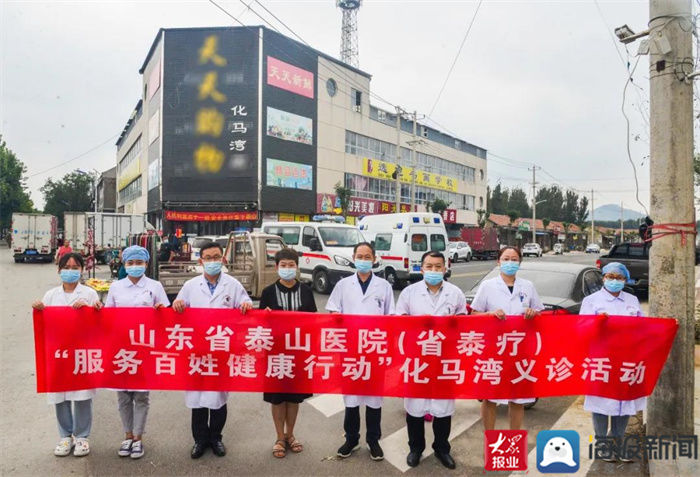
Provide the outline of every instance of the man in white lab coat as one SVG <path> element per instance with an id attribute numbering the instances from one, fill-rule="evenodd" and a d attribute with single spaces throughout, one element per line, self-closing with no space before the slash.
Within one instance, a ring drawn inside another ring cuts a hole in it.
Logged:
<path id="1" fill-rule="evenodd" d="M 173 309 L 178 312 L 183 312 L 186 307 L 199 308 L 239 308 L 244 313 L 252 308 L 252 301 L 243 287 L 236 279 L 221 272 L 222 265 L 224 260 L 222 247 L 214 241 L 200 248 L 200 262 L 204 271 L 202 275 L 188 280 L 183 286 L 173 304 Z M 192 431 L 195 443 L 191 451 L 191 458 L 196 459 L 202 456 L 208 447 L 211 447 L 214 454 L 220 457 L 226 455 L 226 449 L 222 441 L 222 432 L 227 418 L 227 392 L 211 391 L 186 391 L 186 406 L 192 409 Z"/>
<path id="2" fill-rule="evenodd" d="M 444 255 L 439 252 L 426 252 L 422 258 L 422 271 L 424 280 L 409 286 L 402 291 L 396 306 L 396 314 L 420 316 L 424 315 L 441 316 L 466 315 L 466 300 L 463 292 L 456 286 L 443 280 L 446 269 Z M 455 399 L 438 399 L 406 398 L 404 402 L 407 413 L 406 417 L 409 440 L 409 452 L 406 463 L 413 468 L 418 465 L 426 444 L 425 440 L 424 417 L 427 413 L 433 416 L 434 450 L 437 458 L 446 468 L 453 469 L 457 466 L 450 454 L 449 436 L 451 427 L 451 417 L 455 411 Z"/>
<path id="3" fill-rule="evenodd" d="M 372 269 L 376 260 L 376 254 L 373 246 L 365 241 L 354 246 L 353 259 L 357 273 L 341 280 L 337 283 L 326 305 L 326 310 L 331 313 L 366 315 L 392 315 L 394 311 L 394 299 L 392 286 L 385 280 L 373 274 Z M 372 460 L 382 460 L 384 455 L 379 443 L 381 436 L 381 408 L 384 399 L 380 396 L 344 395 L 344 402 L 346 407 L 344 420 L 345 442 L 337 451 L 337 455 L 343 458 L 348 457 L 359 448 L 360 428 L 360 406 L 365 405 L 367 430 L 366 439 Z"/>

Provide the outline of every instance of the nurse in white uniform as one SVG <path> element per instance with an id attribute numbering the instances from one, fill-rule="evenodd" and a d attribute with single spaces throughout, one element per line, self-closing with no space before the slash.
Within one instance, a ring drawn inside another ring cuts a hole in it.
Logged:
<path id="1" fill-rule="evenodd" d="M 170 303 L 161 283 L 145 276 L 146 267 L 150 259 L 150 255 L 146 249 L 137 245 L 133 245 L 124 249 L 121 253 L 127 276 L 111 284 L 104 307 L 126 308 L 141 307 L 152 307 L 157 309 L 167 307 Z M 125 438 L 122 442 L 118 451 L 119 457 L 141 458 L 146 451 L 141 437 L 145 432 L 145 427 L 150 406 L 150 392 L 143 390 L 118 390 L 117 395 L 119 412 L 125 434 Z"/>
<path id="2" fill-rule="evenodd" d="M 629 272 L 623 264 L 616 262 L 611 262 L 602 268 L 604 283 L 604 288 L 584 298 L 579 314 L 584 315 L 643 316 L 638 299 L 633 295 L 622 291 L 626 282 L 629 278 Z M 586 396 L 584 402 L 584 409 L 592 413 L 594 430 L 596 438 L 613 437 L 621 443 L 630 416 L 646 408 L 646 397 L 623 401 L 597 396 Z M 633 462 L 625 456 L 617 456 L 621 462 Z M 610 462 L 614 462 L 615 458 L 605 458 Z"/>
<path id="3" fill-rule="evenodd" d="M 222 273 L 223 258 L 223 248 L 214 241 L 200 248 L 200 263 L 204 271 L 202 275 L 188 280 L 183 286 L 173 303 L 173 309 L 181 313 L 188 307 L 196 308 L 239 309 L 244 313 L 252 308 L 252 301 L 239 281 L 229 275 Z M 185 395 L 187 408 L 192 409 L 191 427 L 195 443 L 190 454 L 193 459 L 201 457 L 209 446 L 213 453 L 220 457 L 226 455 L 226 449 L 222 441 L 222 433 L 227 417 L 227 392 L 213 391 L 187 391 Z"/>
<path id="4" fill-rule="evenodd" d="M 403 290 L 396 304 L 396 315 L 421 315 L 444 316 L 467 315 L 465 294 L 456 286 L 444 281 L 445 265 L 445 256 L 439 252 L 426 252 L 421 261 L 424 280 L 409 286 Z M 446 468 L 453 469 L 457 466 L 450 454 L 449 436 L 451 427 L 451 417 L 455 411 L 455 399 L 437 399 L 405 398 L 404 403 L 407 414 L 406 418 L 409 441 L 408 465 L 414 467 L 418 465 L 426 444 L 425 440 L 424 417 L 427 413 L 433 416 L 434 450 L 437 458 Z"/>
<path id="5" fill-rule="evenodd" d="M 500 275 L 482 282 L 471 305 L 473 315 L 493 315 L 500 319 L 506 319 L 506 315 L 523 315 L 527 319 L 533 319 L 544 307 L 533 284 L 527 280 L 516 277 L 522 258 L 520 250 L 514 247 L 505 247 L 499 251 L 498 262 L 500 269 Z M 524 413 L 524 405 L 536 400 L 532 398 L 509 399 L 489 399 L 482 402 L 481 412 L 485 430 L 495 429 L 497 404 L 507 404 L 509 408 L 510 429 L 521 429 Z"/>
<path id="6" fill-rule="evenodd" d="M 92 400 L 96 395 L 96 389 L 47 394 L 48 402 L 55 405 L 60 440 L 54 450 L 55 456 L 67 456 L 73 450 L 74 456 L 86 456 L 90 451 L 88 439 L 90 433 L 92 421 Z M 35 301 L 31 306 L 37 310 L 42 310 L 46 307 L 60 306 L 65 307 L 70 306 L 76 309 L 86 306 L 90 306 L 99 309 L 102 305 L 95 290 L 79 283 L 84 266 L 83 258 L 79 254 L 73 253 L 68 253 L 61 256 L 58 262 L 58 272 L 63 284 L 48 291 L 40 301 Z"/>
<path id="7" fill-rule="evenodd" d="M 353 258 L 357 273 L 341 280 L 337 283 L 330 296 L 326 306 L 327 311 L 333 313 L 368 315 L 394 315 L 394 299 L 392 286 L 385 280 L 373 274 L 372 270 L 376 257 L 374 246 L 363 241 L 354 247 Z M 381 410 L 383 398 L 379 396 L 344 395 L 345 409 L 344 426 L 346 442 L 336 451 L 339 457 L 348 457 L 359 448 L 360 428 L 360 406 L 365 405 L 367 432 L 366 437 L 371 459 L 380 461 L 385 457 L 379 443 L 381 436 Z"/>

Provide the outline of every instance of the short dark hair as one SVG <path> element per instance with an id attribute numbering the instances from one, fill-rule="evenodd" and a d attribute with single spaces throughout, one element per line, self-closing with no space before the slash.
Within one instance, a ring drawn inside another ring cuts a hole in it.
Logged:
<path id="1" fill-rule="evenodd" d="M 360 242 L 354 246 L 353 251 L 353 257 L 357 252 L 358 248 L 359 248 L 363 246 L 369 247 L 371 250 L 373 258 L 374 257 L 376 257 L 376 252 L 375 248 L 371 243 L 367 242 Z"/>
<path id="2" fill-rule="evenodd" d="M 224 252 L 223 247 L 218 243 L 214 241 L 212 241 L 203 245 L 200 249 L 200 258 L 204 251 L 214 247 L 218 248 L 221 252 L 223 254 Z"/>
<path id="3" fill-rule="evenodd" d="M 66 267 L 67 263 L 70 259 L 74 259 L 81 269 L 85 268 L 84 267 L 84 260 L 81 255 L 73 252 L 62 255 L 58 262 L 58 269 L 62 269 Z"/>
<path id="4" fill-rule="evenodd" d="M 293 260 L 298 266 L 299 260 L 299 256 L 298 252 L 291 248 L 286 247 L 279 250 L 275 255 L 275 263 L 278 264 L 283 260 Z"/>
<path id="5" fill-rule="evenodd" d="M 437 251 L 427 251 L 422 255 L 421 260 L 421 265 L 422 265 L 427 257 L 438 258 L 442 259 L 444 264 L 446 261 L 445 257 L 441 252 Z"/>
<path id="6" fill-rule="evenodd" d="M 522 254 L 519 248 L 518 248 L 514 246 L 508 246 L 501 248 L 498 253 L 498 260 L 500 260 L 502 255 L 507 250 L 511 250 L 515 251 L 519 258 L 519 261 L 522 261 Z"/>

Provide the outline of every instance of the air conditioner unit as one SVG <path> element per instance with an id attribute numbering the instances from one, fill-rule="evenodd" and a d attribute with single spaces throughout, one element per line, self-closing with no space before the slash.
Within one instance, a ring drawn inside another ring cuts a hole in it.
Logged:
<path id="1" fill-rule="evenodd" d="M 421 127 L 421 133 L 422 137 L 428 138 L 428 129 L 426 127 L 422 126 Z"/>
<path id="2" fill-rule="evenodd" d="M 361 112 L 361 105 L 354 105 L 354 111 L 359 112 Z"/>

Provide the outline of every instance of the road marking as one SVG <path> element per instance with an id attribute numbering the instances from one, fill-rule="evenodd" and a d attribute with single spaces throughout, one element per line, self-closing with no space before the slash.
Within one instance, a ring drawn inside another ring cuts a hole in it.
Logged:
<path id="1" fill-rule="evenodd" d="M 306 401 L 327 417 L 330 417 L 344 410 L 345 407 L 342 395 L 336 394 L 322 394 L 313 397 Z"/>
<path id="2" fill-rule="evenodd" d="M 405 426 L 380 441 L 386 460 L 399 470 L 405 472 L 410 469 L 406 462 L 406 458 L 409 452 L 408 445 L 408 435 L 406 426 Z M 480 414 L 481 404 L 476 400 L 457 400 L 456 405 L 456 411 L 453 417 L 451 431 L 449 439 L 452 441 L 480 420 Z M 424 451 L 422 459 L 426 458 L 433 454 L 433 450 L 431 446 L 432 440 L 431 424 L 426 421 L 426 450 Z"/>
<path id="3" fill-rule="evenodd" d="M 579 451 L 579 469 L 575 474 L 585 476 L 595 460 L 588 458 L 589 437 L 592 433 L 591 414 L 583 409 L 583 404 L 584 396 L 579 396 L 572 404 L 549 429 L 554 430 L 575 430 L 579 435 L 580 450 Z M 537 470 L 537 448 L 536 445 L 528 454 L 527 474 L 537 476 L 544 475 Z M 522 477 L 523 472 L 512 472 L 509 477 Z"/>
<path id="4" fill-rule="evenodd" d="M 473 272 L 457 274 L 452 274 L 450 278 L 469 277 L 478 277 L 483 276 L 489 273 L 491 271 L 489 270 L 485 271 L 479 272 Z"/>

